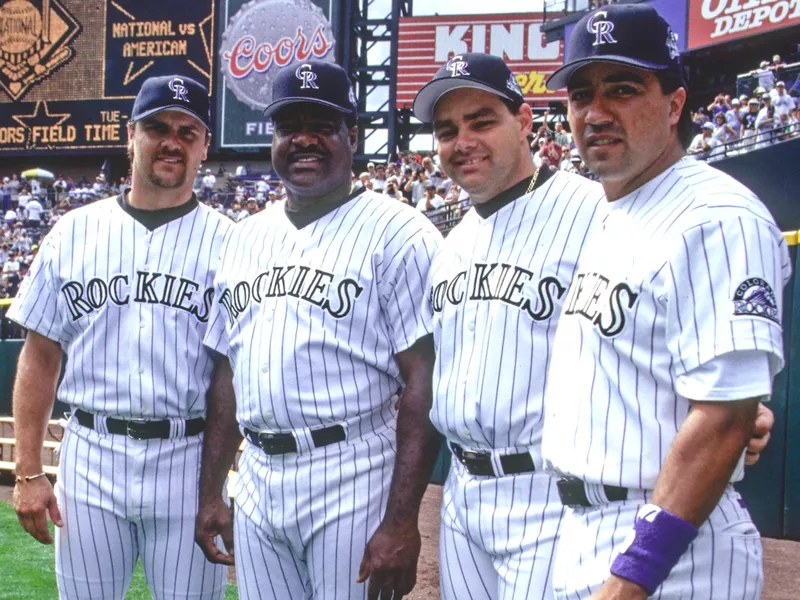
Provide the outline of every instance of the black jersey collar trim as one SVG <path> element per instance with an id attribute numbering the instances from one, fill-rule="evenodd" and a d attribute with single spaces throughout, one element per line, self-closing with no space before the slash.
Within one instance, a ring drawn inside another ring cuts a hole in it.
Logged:
<path id="1" fill-rule="evenodd" d="M 284 210 L 288 219 L 297 230 L 301 229 L 347 203 L 361 194 L 366 190 L 362 186 L 354 189 L 348 194 L 337 201 L 331 203 L 323 202 L 311 206 L 305 209 L 294 211 L 290 211 L 288 207 L 289 203 L 288 198 L 284 203 Z"/>
<path id="2" fill-rule="evenodd" d="M 149 230 L 152 231 L 172 221 L 183 217 L 188 214 L 198 206 L 198 200 L 193 192 L 191 198 L 185 203 L 175 207 L 153 210 L 146 210 L 131 206 L 124 192 L 117 196 L 117 201 L 121 209 Z"/>
<path id="3" fill-rule="evenodd" d="M 531 177 L 526 178 L 505 190 L 493 198 L 484 203 L 473 203 L 473 207 L 476 212 L 481 218 L 486 219 L 521 196 L 525 195 L 526 190 L 530 184 Z M 550 178 L 554 175 L 554 171 L 546 167 L 542 167 L 532 192 L 540 187 Z"/>

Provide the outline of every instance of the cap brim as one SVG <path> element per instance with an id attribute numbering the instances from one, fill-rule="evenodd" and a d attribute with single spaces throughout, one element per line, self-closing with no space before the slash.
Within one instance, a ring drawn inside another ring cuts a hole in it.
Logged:
<path id="1" fill-rule="evenodd" d="M 183 113 L 193 117 L 200 121 L 200 122 L 207 130 L 211 129 L 205 121 L 198 113 L 189 109 L 182 105 L 168 105 L 170 106 L 161 107 L 144 112 L 136 117 L 135 121 L 139 121 L 146 118 L 167 110 L 171 110 Z"/>
<path id="2" fill-rule="evenodd" d="M 264 111 L 264 118 L 270 118 L 279 110 L 287 106 L 298 103 L 313 103 L 331 108 L 346 115 L 350 115 L 355 114 L 350 110 L 346 110 L 340 106 L 330 102 L 319 99 L 306 97 L 288 97 L 274 102 L 266 107 Z"/>
<path id="3" fill-rule="evenodd" d="M 632 66 L 651 71 L 664 71 L 671 67 L 638 60 L 622 56 L 608 55 L 590 57 L 564 65 L 552 73 L 545 82 L 547 90 L 554 91 L 567 87 L 569 80 L 574 73 L 581 68 L 593 62 L 607 62 Z"/>
<path id="4" fill-rule="evenodd" d="M 433 80 L 427 84 L 419 91 L 414 100 L 412 109 L 415 117 L 425 123 L 432 123 L 435 106 L 442 96 L 455 89 L 469 88 L 482 90 L 494 94 L 511 102 L 518 102 L 514 98 L 484 83 L 461 76 L 463 77 L 451 77 Z"/>

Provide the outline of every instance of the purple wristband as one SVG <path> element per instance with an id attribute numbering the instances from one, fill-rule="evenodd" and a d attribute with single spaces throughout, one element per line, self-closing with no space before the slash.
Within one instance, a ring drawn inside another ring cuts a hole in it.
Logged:
<path id="1" fill-rule="evenodd" d="M 610 572 L 614 575 L 637 584 L 646 590 L 651 596 L 666 578 L 671 570 L 698 534 L 698 529 L 686 521 L 654 504 L 648 504 L 639 509 L 633 530 L 623 544 L 622 550 L 612 564 Z"/>

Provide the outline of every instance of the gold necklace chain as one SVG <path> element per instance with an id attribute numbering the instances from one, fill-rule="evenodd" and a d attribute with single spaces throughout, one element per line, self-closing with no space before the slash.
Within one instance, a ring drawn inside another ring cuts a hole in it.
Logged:
<path id="1" fill-rule="evenodd" d="M 539 173 L 540 171 L 540 167 L 537 167 L 537 168 L 534 174 L 531 179 L 531 181 L 525 194 L 528 194 L 532 192 L 538 180 Z"/>

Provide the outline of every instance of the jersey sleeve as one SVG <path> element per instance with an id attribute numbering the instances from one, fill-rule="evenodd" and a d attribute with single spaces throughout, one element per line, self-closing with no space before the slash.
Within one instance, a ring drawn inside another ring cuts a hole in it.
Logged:
<path id="1" fill-rule="evenodd" d="M 426 334 L 425 327 L 421 326 L 424 304 L 428 297 L 427 282 L 433 256 L 441 241 L 441 235 L 425 217 L 414 212 L 412 217 L 393 235 L 386 246 L 382 271 L 378 283 L 382 311 L 393 349 L 395 354 L 405 351 Z M 410 210 L 402 214 L 408 214 Z"/>
<path id="2" fill-rule="evenodd" d="M 43 241 L 27 275 L 24 279 L 6 316 L 22 326 L 56 342 L 63 342 L 62 322 L 58 308 L 59 292 L 52 265 L 58 254 L 57 234 L 51 233 Z"/>
<path id="3" fill-rule="evenodd" d="M 762 352 L 770 358 L 772 376 L 783 367 L 782 327 L 783 288 L 791 273 L 788 249 L 782 234 L 773 224 L 758 218 L 736 217 L 728 220 L 698 225 L 683 233 L 664 268 L 668 271 L 661 300 L 667 303 L 666 343 L 671 353 L 677 378 L 689 378 L 692 372 L 703 373 L 698 368 L 727 353 L 758 351 L 750 354 L 756 361 Z"/>

